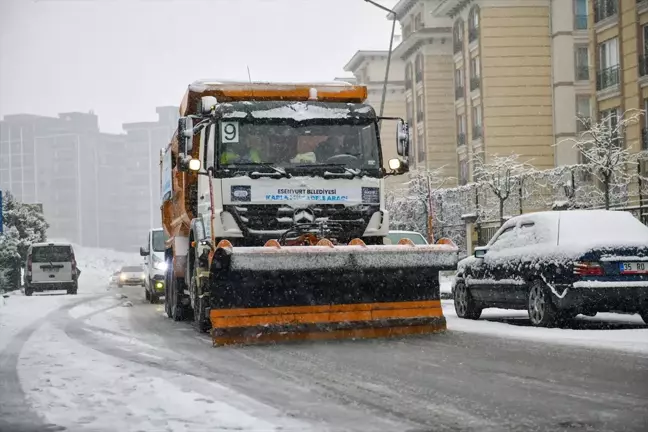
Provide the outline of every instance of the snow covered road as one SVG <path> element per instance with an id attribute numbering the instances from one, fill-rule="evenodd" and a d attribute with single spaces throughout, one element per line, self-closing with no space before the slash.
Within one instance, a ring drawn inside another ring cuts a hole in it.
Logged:
<path id="1" fill-rule="evenodd" d="M 97 284 L 75 296 L 12 296 L 0 310 L 0 431 L 273 431 L 595 431 L 644 431 L 648 429 L 648 352 L 636 348 L 648 331 L 631 317 L 615 316 L 616 330 L 581 330 L 587 332 L 625 332 L 620 345 L 592 339 L 576 346 L 564 338 L 564 332 L 581 341 L 571 330 L 555 329 L 555 337 L 528 327 L 506 323 L 524 318 L 514 311 L 511 316 L 485 315 L 489 321 L 472 322 L 453 317 L 447 301 L 444 305 L 451 330 L 445 334 L 397 340 L 350 341 L 236 348 L 212 348 L 208 336 L 196 334 L 187 323 L 175 323 L 164 317 L 162 306 L 144 303 L 141 288 L 124 288 L 125 299 Z"/>

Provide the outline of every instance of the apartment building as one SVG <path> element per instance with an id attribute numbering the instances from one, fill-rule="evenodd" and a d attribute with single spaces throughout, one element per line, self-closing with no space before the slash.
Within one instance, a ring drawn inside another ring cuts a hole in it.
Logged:
<path id="1" fill-rule="evenodd" d="M 388 51 L 358 51 L 343 68 L 347 72 L 351 72 L 354 76 L 351 82 L 367 86 L 368 92 L 367 102 L 375 108 L 379 115 L 382 98 L 387 61 Z M 400 59 L 392 55 L 383 111 L 383 115 L 386 116 L 406 118 L 405 99 L 404 64 Z M 381 126 L 381 145 L 385 169 L 389 159 L 397 157 L 396 148 L 396 123 L 392 121 L 384 121 Z M 386 188 L 395 188 L 400 186 L 403 180 L 399 177 L 388 177 L 386 181 Z M 394 45 L 399 42 L 399 37 L 395 37 Z"/>
<path id="2" fill-rule="evenodd" d="M 131 198 L 128 203 L 130 213 L 140 215 L 132 219 L 132 223 L 123 228 L 130 234 L 126 238 L 131 248 L 136 248 L 145 241 L 145 234 L 148 229 L 161 226 L 160 173 L 160 152 L 170 141 L 177 124 L 180 108 L 172 106 L 157 107 L 158 120 L 153 122 L 147 122 L 127 123 L 122 126 L 126 134 L 126 146 L 129 157 L 123 161 L 123 172 L 122 185 L 124 193 Z"/>
<path id="3" fill-rule="evenodd" d="M 406 101 L 409 118 L 415 118 L 417 161 L 426 163 L 428 168 L 446 167 L 446 174 L 458 178 L 458 184 L 465 184 L 473 179 L 474 159 L 479 158 L 487 162 L 495 155 L 519 154 L 521 161 L 528 161 L 540 169 L 576 162 L 579 158 L 572 146 L 553 146 L 557 141 L 576 136 L 578 129 L 577 114 L 588 115 L 591 95 L 589 57 L 588 7 L 586 0 L 400 0 L 394 8 L 403 30 L 403 41 L 396 51 L 406 63 Z"/>
<path id="4" fill-rule="evenodd" d="M 437 6 L 438 1 L 426 0 L 401 0 L 393 8 L 397 19 L 401 25 L 402 41 L 394 50 L 393 55 L 404 63 L 404 69 L 406 116 L 412 132 L 412 147 L 410 151 L 410 165 L 415 168 L 440 169 L 443 175 L 449 178 L 456 178 L 457 172 L 456 136 L 454 121 L 453 65 L 452 52 L 452 19 L 448 17 L 436 17 L 431 14 L 432 8 Z M 454 182 L 448 181 L 446 185 L 451 186 Z"/>
<path id="5" fill-rule="evenodd" d="M 591 75 L 590 84 L 594 96 L 591 101 L 591 114 L 598 120 L 608 118 L 612 124 L 627 110 L 639 109 L 644 110 L 648 109 L 648 0 L 623 0 L 590 0 L 588 26 L 590 37 L 590 51 L 593 55 L 592 64 L 596 72 Z M 624 144 L 634 152 L 648 149 L 646 134 L 648 120 L 645 115 L 641 122 L 627 127 Z M 646 176 L 646 164 L 641 168 Z"/>

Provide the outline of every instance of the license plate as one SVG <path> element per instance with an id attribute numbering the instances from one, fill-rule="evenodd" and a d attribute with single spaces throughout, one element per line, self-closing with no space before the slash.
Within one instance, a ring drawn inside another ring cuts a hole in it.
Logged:
<path id="1" fill-rule="evenodd" d="M 53 267 L 52 268 L 48 268 L 44 271 L 46 271 L 50 273 L 57 273 L 59 272 L 59 268 Z"/>
<path id="2" fill-rule="evenodd" d="M 620 265 L 620 272 L 623 274 L 648 274 L 648 262 L 621 262 Z"/>

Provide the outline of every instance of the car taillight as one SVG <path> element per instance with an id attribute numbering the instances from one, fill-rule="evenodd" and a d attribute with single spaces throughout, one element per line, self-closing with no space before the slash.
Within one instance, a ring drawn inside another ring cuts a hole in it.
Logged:
<path id="1" fill-rule="evenodd" d="M 605 274 L 603 268 L 598 262 L 594 262 L 574 261 L 574 267 L 573 271 L 574 275 L 583 276 L 597 276 Z"/>
<path id="2" fill-rule="evenodd" d="M 27 265 L 27 271 L 30 272 L 32 271 L 32 259 L 31 254 L 28 258 Z"/>

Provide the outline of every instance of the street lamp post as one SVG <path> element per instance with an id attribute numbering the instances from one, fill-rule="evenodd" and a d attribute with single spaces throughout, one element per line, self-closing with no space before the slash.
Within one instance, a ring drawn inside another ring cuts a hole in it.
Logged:
<path id="1" fill-rule="evenodd" d="M 394 36 L 396 23 L 396 12 L 384 6 L 379 4 L 372 0 L 365 0 L 365 2 L 369 3 L 391 14 L 392 20 L 392 27 L 390 41 L 389 45 L 385 75 L 383 86 L 380 108 L 379 115 L 381 118 L 383 115 L 384 107 L 386 96 L 387 87 L 389 75 L 389 71 L 390 67 Z M 382 121 L 381 119 L 380 125 Z"/>

